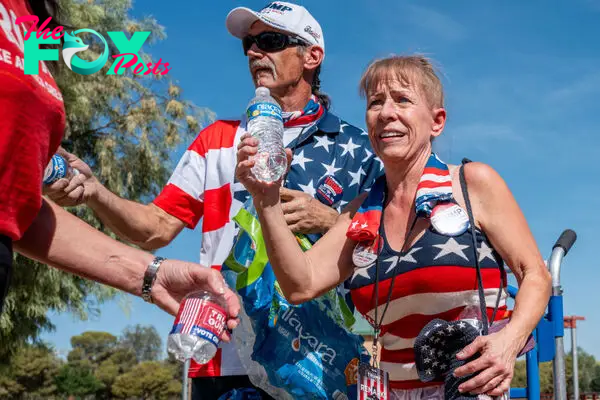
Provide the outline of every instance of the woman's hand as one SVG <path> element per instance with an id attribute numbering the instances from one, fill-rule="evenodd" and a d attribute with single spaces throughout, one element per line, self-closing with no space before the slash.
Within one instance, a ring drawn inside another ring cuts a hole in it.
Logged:
<path id="1" fill-rule="evenodd" d="M 45 184 L 42 186 L 43 194 L 62 207 L 67 207 L 76 206 L 85 203 L 96 194 L 97 180 L 89 166 L 78 157 L 68 152 L 61 146 L 56 152 L 65 159 L 69 166 L 77 170 L 78 174 L 69 177 L 61 178 L 50 184 Z"/>
<path id="2" fill-rule="evenodd" d="M 219 296 L 225 301 L 227 314 L 226 329 L 222 332 L 221 340 L 228 342 L 232 339 L 229 330 L 235 329 L 239 322 L 238 317 L 241 306 L 237 295 L 227 286 L 221 273 L 214 269 L 191 263 L 177 260 L 165 260 L 156 276 L 156 281 L 152 290 L 153 303 L 174 316 L 178 313 L 181 302 L 186 295 L 194 291 L 203 290 L 210 292 L 214 295 Z"/>
<path id="3" fill-rule="evenodd" d="M 480 352 L 480 357 L 456 369 L 453 375 L 460 377 L 479 372 L 476 376 L 460 385 L 458 390 L 462 393 L 485 394 L 492 396 L 501 396 L 510 389 L 510 384 L 514 374 L 514 368 L 517 356 L 523 346 L 522 340 L 516 340 L 506 329 L 484 336 L 480 336 L 456 355 L 459 360 L 465 360 Z"/>
<path id="4" fill-rule="evenodd" d="M 247 133 L 241 137 L 241 141 L 238 147 L 237 158 L 236 177 L 239 182 L 243 184 L 246 189 L 254 199 L 255 203 L 258 201 L 264 205 L 272 205 L 279 202 L 281 181 L 284 175 L 278 181 L 272 182 L 265 182 L 256 178 L 252 171 L 256 161 L 252 157 L 257 154 L 258 146 L 258 139 Z M 287 158 L 288 170 L 291 163 L 292 155 L 291 150 L 285 149 Z"/>

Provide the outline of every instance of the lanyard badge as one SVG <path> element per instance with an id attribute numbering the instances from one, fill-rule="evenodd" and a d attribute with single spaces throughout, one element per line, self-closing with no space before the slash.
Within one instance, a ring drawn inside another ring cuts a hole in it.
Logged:
<path id="1" fill-rule="evenodd" d="M 380 369 L 377 359 L 378 355 L 379 327 L 375 327 L 375 333 L 372 350 L 372 365 L 365 363 L 360 363 L 358 370 L 358 400 L 389 400 L 389 373 Z"/>
<path id="2" fill-rule="evenodd" d="M 380 369 L 377 361 L 379 352 L 379 336 L 381 324 L 383 320 L 383 315 L 381 321 L 377 321 L 377 307 L 379 272 L 379 267 L 378 258 L 381 241 L 379 236 L 373 244 L 362 247 L 358 253 L 355 249 L 354 258 L 354 262 L 357 267 L 363 267 L 374 262 L 376 263 L 375 299 L 375 320 L 367 317 L 367 321 L 374 327 L 374 338 L 372 348 L 372 361 L 370 366 L 368 363 L 361 362 L 358 369 L 358 400 L 389 400 L 389 376 L 387 372 Z"/>
<path id="3" fill-rule="evenodd" d="M 379 289 L 379 254 L 384 241 L 383 231 L 380 235 L 376 240 L 376 244 L 371 251 L 375 250 L 375 305 L 374 318 L 366 318 L 374 329 L 374 336 L 372 352 L 372 365 L 365 363 L 359 364 L 358 379 L 358 400 L 389 400 L 389 373 L 380 369 L 378 361 L 379 336 L 386 312 L 390 303 L 396 276 L 393 277 L 389 288 L 386 302 L 380 319 L 378 321 Z M 407 233 L 405 241 L 402 247 L 403 251 L 415 227 L 418 218 L 416 215 Z M 383 229 L 383 212 L 381 213 L 380 230 Z"/>
<path id="4" fill-rule="evenodd" d="M 364 363 L 359 365 L 358 376 L 358 381 L 359 387 L 357 400 L 389 400 L 389 377 L 387 372 L 380 369 Z"/>

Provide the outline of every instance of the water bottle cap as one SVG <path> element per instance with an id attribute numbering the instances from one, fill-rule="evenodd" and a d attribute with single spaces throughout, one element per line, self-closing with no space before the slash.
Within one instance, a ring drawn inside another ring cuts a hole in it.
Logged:
<path id="1" fill-rule="evenodd" d="M 270 95 L 270 91 L 268 88 L 264 87 L 258 87 L 257 89 L 256 87 L 255 94 L 258 96 L 268 96 Z"/>

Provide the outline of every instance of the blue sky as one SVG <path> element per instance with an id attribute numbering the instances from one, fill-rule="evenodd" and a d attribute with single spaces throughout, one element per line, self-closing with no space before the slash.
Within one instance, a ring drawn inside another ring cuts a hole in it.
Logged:
<path id="1" fill-rule="evenodd" d="M 596 310 L 600 271 L 597 254 L 600 201 L 600 180 L 595 177 L 595 159 L 600 153 L 600 143 L 594 117 L 600 93 L 600 48 L 597 41 L 600 36 L 600 0 L 507 2 L 387 1 L 368 2 L 364 1 L 299 1 L 313 13 L 324 29 L 326 53 L 322 74 L 322 88 L 333 97 L 333 112 L 364 129 L 364 101 L 358 96 L 358 81 L 367 64 L 374 59 L 394 53 L 423 53 L 433 58 L 443 71 L 448 119 L 446 129 L 436 145 L 439 155 L 448 163 L 459 163 L 462 157 L 488 163 L 503 176 L 525 214 L 543 256 L 548 257 L 554 242 L 565 228 L 577 231 L 578 240 L 563 264 L 562 282 L 565 294 L 565 314 L 586 316 L 578 331 L 578 344 L 600 359 L 600 342 L 593 339 L 600 329 L 600 314 Z M 134 3 L 134 16 L 152 15 L 166 28 L 167 40 L 144 49 L 173 67 L 168 76 L 182 86 L 184 97 L 215 112 L 218 118 L 238 118 L 253 93 L 253 87 L 239 41 L 226 32 L 224 21 L 230 9 L 241 4 L 256 9 L 265 5 L 264 0 L 203 2 L 145 0 Z M 129 324 L 154 324 L 165 340 L 174 318 L 132 296 L 125 296 L 130 312 L 125 312 L 120 301 L 104 304 L 100 318 L 81 322 L 69 315 L 51 315 L 57 331 L 43 335 L 59 349 L 68 351 L 70 337 L 88 330 L 103 330 L 117 335 Z M 186 230 L 170 245 L 156 254 L 197 262 L 201 236 L 198 228 L 194 231 Z M 566 350 L 570 349 L 570 336 L 565 334 Z M 174 161 L 182 154 L 183 148 L 173 154 Z"/>

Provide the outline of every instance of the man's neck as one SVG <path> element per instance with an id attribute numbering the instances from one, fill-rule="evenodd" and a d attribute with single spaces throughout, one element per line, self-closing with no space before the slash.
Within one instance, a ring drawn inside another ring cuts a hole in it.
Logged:
<path id="1" fill-rule="evenodd" d="M 275 98 L 282 108 L 283 112 L 290 112 L 302 110 L 308 103 L 312 94 L 310 85 L 304 84 L 299 84 L 288 88 L 281 94 L 273 92 L 272 95 Z"/>

